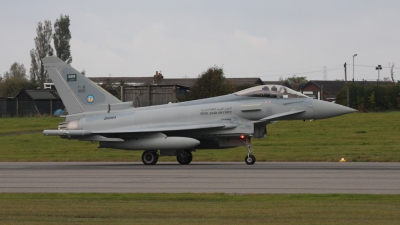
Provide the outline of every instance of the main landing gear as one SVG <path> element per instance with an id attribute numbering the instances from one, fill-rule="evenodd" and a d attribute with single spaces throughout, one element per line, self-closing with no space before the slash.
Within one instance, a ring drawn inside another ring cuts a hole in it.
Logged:
<path id="1" fill-rule="evenodd" d="M 185 151 L 177 155 L 177 161 L 181 164 L 185 165 L 190 164 L 193 158 L 191 151 Z"/>
<path id="2" fill-rule="evenodd" d="M 256 161 L 256 159 L 254 155 L 252 154 L 254 150 L 253 150 L 251 145 L 250 138 L 248 137 L 243 137 L 245 138 L 241 138 L 247 149 L 248 153 L 246 157 L 245 158 L 245 163 L 248 165 L 253 165 Z"/>
<path id="3" fill-rule="evenodd" d="M 155 165 L 157 162 L 159 158 L 159 156 L 172 156 L 176 155 L 177 160 L 180 164 L 185 165 L 190 164 L 193 158 L 192 154 L 190 150 L 178 151 L 168 154 L 168 152 L 161 152 L 161 150 L 159 155 L 158 151 L 153 151 L 147 150 L 143 152 L 142 156 L 142 160 L 143 164 L 148 165 Z"/>
<path id="4" fill-rule="evenodd" d="M 159 156 L 157 152 L 158 151 L 150 151 L 146 150 L 148 151 L 143 152 L 142 157 L 142 162 L 146 165 L 155 165 L 157 163 Z"/>

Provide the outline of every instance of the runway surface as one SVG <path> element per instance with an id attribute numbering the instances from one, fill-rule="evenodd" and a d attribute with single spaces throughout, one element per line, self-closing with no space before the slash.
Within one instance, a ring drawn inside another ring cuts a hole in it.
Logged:
<path id="1" fill-rule="evenodd" d="M 312 162 L 290 163 L 257 163 L 253 165 L 248 165 L 244 163 L 193 163 L 189 165 L 180 165 L 176 163 L 159 163 L 153 166 L 146 166 L 140 163 L 121 163 L 113 162 L 109 163 L 97 162 L 68 163 L 50 162 L 26 163 L 2 162 L 0 166 L 0 193 L 68 192 L 129 193 L 210 193 L 218 192 L 229 193 L 360 193 L 383 194 L 400 194 L 400 163 L 316 163 Z"/>

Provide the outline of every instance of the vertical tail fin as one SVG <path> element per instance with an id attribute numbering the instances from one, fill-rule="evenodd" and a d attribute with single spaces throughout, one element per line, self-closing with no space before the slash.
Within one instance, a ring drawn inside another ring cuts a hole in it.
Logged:
<path id="1" fill-rule="evenodd" d="M 111 104 L 120 103 L 121 101 L 116 98 L 76 70 L 60 59 L 54 56 L 52 56 L 41 59 L 60 96 L 69 114 L 73 114 L 94 111 L 98 111 L 106 109 L 106 105 Z"/>

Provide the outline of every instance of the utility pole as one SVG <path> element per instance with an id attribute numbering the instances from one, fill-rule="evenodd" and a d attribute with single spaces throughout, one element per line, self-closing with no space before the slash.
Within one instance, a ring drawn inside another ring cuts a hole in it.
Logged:
<path id="1" fill-rule="evenodd" d="M 344 65 L 345 79 L 346 84 L 347 82 L 347 64 L 345 61 Z"/>
<path id="2" fill-rule="evenodd" d="M 351 107 L 355 108 L 354 107 L 355 94 L 354 81 L 354 57 L 358 56 L 356 55 L 358 54 L 354 54 L 353 57 L 353 76 L 352 91 L 352 100 Z"/>
<path id="3" fill-rule="evenodd" d="M 378 69 L 378 82 L 380 79 L 380 70 L 382 70 L 381 64 L 380 66 L 379 64 L 376 68 L 377 71 Z"/>

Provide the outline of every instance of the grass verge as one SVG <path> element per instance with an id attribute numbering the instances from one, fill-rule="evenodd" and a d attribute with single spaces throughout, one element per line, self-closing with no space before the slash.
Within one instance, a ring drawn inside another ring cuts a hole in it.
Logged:
<path id="1" fill-rule="evenodd" d="M 278 195 L 237 195 L 215 194 L 0 194 L 0 224 L 7 224 L 140 224 L 397 224 L 400 220 L 400 195 L 326 195 L 304 194 Z"/>
<path id="2" fill-rule="evenodd" d="M 356 113 L 334 118 L 312 122 L 294 121 L 281 121 L 277 123 L 268 125 L 268 134 L 266 138 L 261 140 L 253 139 L 252 144 L 258 161 L 338 161 L 344 157 L 347 161 L 362 162 L 400 162 L 400 112 L 391 112 L 389 113 Z M 137 161 L 141 161 L 142 151 L 127 151 L 111 149 L 98 149 L 98 144 L 89 142 L 64 140 L 57 137 L 46 137 L 40 132 L 44 129 L 56 129 L 59 122 L 64 120 L 59 118 L 34 117 L 32 118 L 0 118 L 0 161 Z M 194 153 L 194 161 L 243 161 L 247 151 L 243 146 L 234 149 L 222 150 L 199 150 Z M 175 157 L 160 157 L 160 161 L 176 161 Z"/>
<path id="3" fill-rule="evenodd" d="M 58 123 L 59 123 L 65 120 L 64 118 L 56 117 L 40 116 L 35 117 L 12 117 L 0 118 L 0 137 L 6 135 L 10 135 L 14 134 L 16 135 L 25 133 L 36 132 L 41 132 L 45 129 L 57 129 Z"/>

